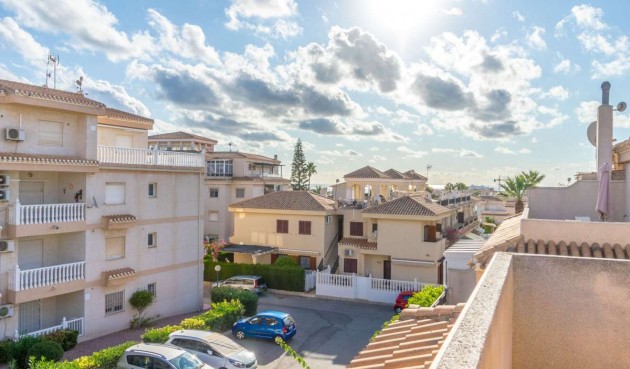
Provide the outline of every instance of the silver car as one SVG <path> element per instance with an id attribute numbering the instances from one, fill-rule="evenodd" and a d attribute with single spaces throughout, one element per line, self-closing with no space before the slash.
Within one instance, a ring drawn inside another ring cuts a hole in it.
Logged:
<path id="1" fill-rule="evenodd" d="M 180 347 L 197 356 L 200 360 L 209 365 L 216 368 L 236 369 L 245 368 L 254 369 L 258 366 L 255 354 L 247 350 L 239 344 L 224 336 L 218 333 L 198 330 L 180 330 L 170 334 L 169 339 L 166 344 L 168 344 Z"/>
<path id="2" fill-rule="evenodd" d="M 228 286 L 230 287 L 248 290 L 257 294 L 260 294 L 264 292 L 268 289 L 266 282 L 263 278 L 259 276 L 249 275 L 237 275 L 229 278 L 220 283 L 221 286 Z"/>
<path id="3" fill-rule="evenodd" d="M 158 344 L 150 344 L 143 343 L 128 347 L 117 363 L 117 369 L 213 369 L 217 369 L 202 362 L 195 356 L 185 350 L 178 347 Z"/>

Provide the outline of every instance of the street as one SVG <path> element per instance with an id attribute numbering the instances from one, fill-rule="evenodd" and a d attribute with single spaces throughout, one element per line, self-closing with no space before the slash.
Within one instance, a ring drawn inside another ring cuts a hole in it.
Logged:
<path id="1" fill-rule="evenodd" d="M 361 302 L 336 301 L 268 293 L 260 297 L 258 311 L 271 310 L 279 310 L 291 314 L 296 321 L 298 331 L 295 337 L 288 342 L 306 361 L 312 369 L 344 368 L 352 359 L 368 342 L 374 331 L 380 328 L 384 321 L 388 320 L 394 313 L 392 308 L 388 306 L 369 304 Z M 256 354 L 260 369 L 296 369 L 301 367 L 294 359 L 284 354 L 284 350 L 271 341 L 249 338 L 239 342 L 245 347 Z"/>

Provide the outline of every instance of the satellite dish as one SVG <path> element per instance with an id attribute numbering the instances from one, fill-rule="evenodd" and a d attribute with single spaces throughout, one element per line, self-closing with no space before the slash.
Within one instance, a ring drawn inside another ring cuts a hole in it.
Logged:
<path id="1" fill-rule="evenodd" d="M 588 126 L 587 131 L 587 137 L 590 143 L 594 146 L 596 146 L 597 126 L 597 122 L 595 121 Z"/>
<path id="2" fill-rule="evenodd" d="M 620 102 L 619 104 L 618 102 L 617 108 L 616 110 L 620 112 L 622 112 L 626 110 L 627 106 L 628 105 L 624 102 Z"/>

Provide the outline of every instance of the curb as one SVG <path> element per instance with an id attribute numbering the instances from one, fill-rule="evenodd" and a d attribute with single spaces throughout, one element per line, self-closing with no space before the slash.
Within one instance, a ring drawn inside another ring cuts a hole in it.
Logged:
<path id="1" fill-rule="evenodd" d="M 369 301 L 367 300 L 347 298 L 338 297 L 322 296 L 318 296 L 314 293 L 310 293 L 290 291 L 272 289 L 268 289 L 267 292 L 274 294 L 283 295 L 295 296 L 316 299 L 323 300 L 342 301 L 359 303 L 375 305 L 386 306 L 393 306 L 393 301 L 391 304 L 387 303 Z"/>

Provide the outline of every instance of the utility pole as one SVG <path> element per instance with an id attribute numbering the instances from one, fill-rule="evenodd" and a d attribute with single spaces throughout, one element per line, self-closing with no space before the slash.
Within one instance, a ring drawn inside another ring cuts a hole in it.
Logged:
<path id="1" fill-rule="evenodd" d="M 427 173 L 427 181 L 429 177 L 429 171 L 432 167 L 431 163 L 430 165 L 429 163 L 426 167 Z"/>
<path id="2" fill-rule="evenodd" d="M 499 177 L 493 180 L 496 183 L 498 183 L 498 188 L 500 192 L 501 189 L 501 183 L 503 180 L 500 174 Z"/>

